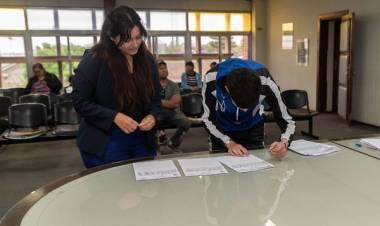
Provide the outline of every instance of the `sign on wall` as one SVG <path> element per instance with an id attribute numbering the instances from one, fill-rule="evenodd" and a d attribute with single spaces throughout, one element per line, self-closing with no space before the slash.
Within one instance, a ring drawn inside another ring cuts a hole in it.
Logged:
<path id="1" fill-rule="evenodd" d="M 297 39 L 296 42 L 296 53 L 297 51 L 296 59 L 297 65 L 302 66 L 308 66 L 308 38 L 303 38 L 305 39 Z"/>
<path id="2" fill-rule="evenodd" d="M 282 49 L 285 50 L 289 50 L 293 49 L 293 23 L 283 23 L 282 26 Z"/>

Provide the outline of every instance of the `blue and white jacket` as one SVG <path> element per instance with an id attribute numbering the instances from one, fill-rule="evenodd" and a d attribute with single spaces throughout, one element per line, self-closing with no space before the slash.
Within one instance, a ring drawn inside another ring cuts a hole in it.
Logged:
<path id="1" fill-rule="evenodd" d="M 270 105 L 277 123 L 280 128 L 282 133 L 281 137 L 290 140 L 295 131 L 295 123 L 289 114 L 285 105 L 282 100 L 280 91 L 278 87 L 271 77 L 267 69 L 262 65 L 254 61 L 231 58 L 219 64 L 206 74 L 203 89 L 202 89 L 204 113 L 202 117 L 208 132 L 225 143 L 231 139 L 222 131 L 243 131 L 248 130 L 263 122 L 264 107 L 262 103 L 264 99 Z M 230 96 L 221 84 L 221 79 L 229 75 L 231 71 L 240 68 L 246 68 L 254 72 L 261 80 L 261 92 L 258 105 L 246 111 L 241 110 L 234 105 Z"/>

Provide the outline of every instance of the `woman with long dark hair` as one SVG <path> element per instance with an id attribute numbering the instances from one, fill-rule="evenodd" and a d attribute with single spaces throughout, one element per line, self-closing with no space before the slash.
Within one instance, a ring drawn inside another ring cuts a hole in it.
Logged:
<path id="1" fill-rule="evenodd" d="M 147 35 L 140 18 L 134 9 L 126 6 L 121 6 L 112 10 L 106 18 L 103 24 L 99 43 L 90 50 L 86 52 L 78 67 L 77 73 L 73 78 L 73 100 L 75 108 L 82 118 L 77 141 L 83 160 L 87 168 L 118 161 L 156 155 L 155 129 L 156 117 L 160 109 L 160 88 L 158 72 L 153 57 L 148 50 L 143 40 Z"/>

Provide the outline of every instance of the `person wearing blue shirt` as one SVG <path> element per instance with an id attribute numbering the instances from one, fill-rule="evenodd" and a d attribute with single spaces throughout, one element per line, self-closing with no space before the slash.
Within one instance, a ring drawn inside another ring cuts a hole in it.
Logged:
<path id="1" fill-rule="evenodd" d="M 114 162 L 136 158 L 150 158 L 156 155 L 156 148 L 155 129 L 157 116 L 160 111 L 160 85 L 157 67 L 143 40 L 147 33 L 140 18 L 134 9 L 126 6 L 120 6 L 109 13 L 103 24 L 99 43 L 86 53 L 79 65 L 76 74 L 73 78 L 73 88 L 72 97 L 75 108 L 81 117 L 80 127 L 77 142 L 84 164 L 88 168 Z"/>
<path id="2" fill-rule="evenodd" d="M 194 64 L 192 61 L 188 61 L 185 65 L 185 71 L 181 76 L 181 89 L 185 90 L 189 90 L 195 92 L 200 91 L 202 87 L 202 79 L 200 74 L 194 71 Z"/>
<path id="3" fill-rule="evenodd" d="M 263 116 L 264 110 L 263 103 L 264 99 L 272 108 L 275 119 L 281 130 L 281 138 L 270 146 L 270 151 L 273 156 L 282 157 L 286 154 L 288 146 L 295 131 L 295 123 L 289 114 L 285 105 L 282 100 L 280 90 L 264 66 L 256 62 L 249 60 L 244 60 L 243 59 L 229 59 L 217 65 L 208 72 L 205 77 L 205 83 L 202 90 L 204 114 L 202 117 L 206 128 L 210 135 L 211 151 L 222 150 L 228 151 L 232 155 L 240 156 L 246 155 L 248 149 L 252 149 L 263 148 L 264 134 L 264 120 Z"/>

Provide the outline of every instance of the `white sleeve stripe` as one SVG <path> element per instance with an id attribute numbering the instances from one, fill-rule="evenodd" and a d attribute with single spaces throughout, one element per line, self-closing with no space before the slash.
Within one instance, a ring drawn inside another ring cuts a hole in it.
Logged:
<path id="1" fill-rule="evenodd" d="M 281 135 L 281 138 L 284 138 L 289 140 L 291 135 L 293 135 L 295 131 L 295 123 L 292 119 L 292 118 L 288 113 L 286 109 L 287 109 L 285 105 L 282 100 L 280 91 L 279 91 L 278 87 L 274 82 L 274 81 L 269 78 L 262 76 L 260 76 L 260 80 L 261 79 L 263 85 L 268 85 L 277 98 L 278 104 L 279 105 L 282 116 L 282 118 L 288 122 L 287 128 L 285 132 Z"/>
<path id="2" fill-rule="evenodd" d="M 228 136 L 220 132 L 212 122 L 208 119 L 209 117 L 210 111 L 206 103 L 206 97 L 205 95 L 207 86 L 207 82 L 203 85 L 202 89 L 203 103 L 204 112 L 202 116 L 202 119 L 210 133 L 221 140 L 225 143 L 229 141 L 230 139 Z M 206 75 L 206 81 L 212 81 L 212 79 L 207 79 L 208 75 Z M 215 81 L 215 77 L 214 75 L 214 79 Z"/>

